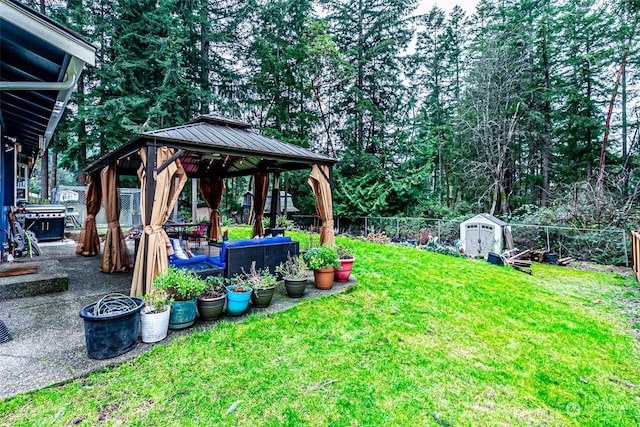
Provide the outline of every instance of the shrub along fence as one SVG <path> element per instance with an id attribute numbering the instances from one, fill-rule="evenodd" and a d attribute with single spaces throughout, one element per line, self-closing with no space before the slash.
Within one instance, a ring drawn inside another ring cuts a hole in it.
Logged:
<path id="1" fill-rule="evenodd" d="M 570 256 L 577 260 L 592 261 L 604 264 L 625 265 L 629 266 L 629 255 L 631 244 L 624 229 L 610 227 L 598 229 L 529 224 L 517 224 L 510 224 L 515 247 L 523 250 L 544 248 L 549 251 L 557 253 L 559 257 Z M 428 218 L 388 217 L 365 217 L 352 220 L 336 217 L 335 224 L 337 231 L 357 236 L 369 236 L 378 240 L 383 236 L 393 242 L 406 242 L 425 245 L 429 238 L 438 237 L 438 242 L 447 245 L 453 245 L 456 240 L 460 238 L 460 225 L 463 220 L 451 220 Z M 312 230 L 320 225 L 317 216 L 306 216 L 298 215 L 292 218 L 297 225 Z M 638 249 L 640 251 L 640 235 L 638 235 Z"/>
<path id="2" fill-rule="evenodd" d="M 609 227 L 599 229 L 523 224 L 510 224 L 515 246 L 527 249 L 545 248 L 549 251 L 557 253 L 559 258 L 569 256 L 580 260 L 597 262 L 602 264 L 629 265 L 627 233 L 624 229 Z"/>

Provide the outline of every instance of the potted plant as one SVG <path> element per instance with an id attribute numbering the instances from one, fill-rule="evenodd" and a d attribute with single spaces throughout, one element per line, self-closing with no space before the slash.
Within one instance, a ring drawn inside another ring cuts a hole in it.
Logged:
<path id="1" fill-rule="evenodd" d="M 304 259 L 307 264 L 314 272 L 315 287 L 319 289 L 327 290 L 332 288 L 334 279 L 335 271 L 340 265 L 336 248 L 331 246 L 323 245 L 323 246 L 311 248 L 307 250 L 304 255 Z"/>
<path id="2" fill-rule="evenodd" d="M 141 310 L 144 304 L 143 299 L 119 294 L 108 294 L 96 302 L 83 307 L 79 314 L 84 322 L 85 339 L 88 358 L 96 359 L 108 359 L 125 353 L 132 349 L 137 343 Z"/>
<path id="3" fill-rule="evenodd" d="M 248 284 L 244 283 L 242 278 L 237 275 L 233 278 L 228 280 L 228 285 L 226 286 L 227 296 L 227 312 L 231 315 L 237 316 L 242 314 L 247 310 L 253 289 Z"/>
<path id="4" fill-rule="evenodd" d="M 344 246 L 339 245 L 336 247 L 338 255 L 340 264 L 340 269 L 335 272 L 335 282 L 347 282 L 350 276 L 355 258 L 352 253 L 351 248 Z"/>
<path id="5" fill-rule="evenodd" d="M 287 260 L 276 267 L 276 273 L 282 276 L 284 282 L 287 295 L 292 298 L 298 298 L 302 297 L 305 291 L 307 283 L 306 272 L 308 267 L 302 255 L 294 256 L 289 255 L 288 253 Z"/>
<path id="6" fill-rule="evenodd" d="M 171 266 L 168 270 L 156 276 L 153 283 L 155 288 L 165 290 L 174 300 L 171 309 L 169 325 L 169 329 L 183 329 L 193 325 L 195 321 L 196 311 L 196 297 L 202 293 L 207 284 L 194 273 L 187 270 L 178 268 Z"/>
<path id="7" fill-rule="evenodd" d="M 268 269 L 255 269 L 255 262 L 252 262 L 251 267 L 249 272 L 244 274 L 244 282 L 252 288 L 251 300 L 254 307 L 259 308 L 265 308 L 269 306 L 274 295 L 277 281 L 275 276 L 270 273 Z"/>
<path id="8" fill-rule="evenodd" d="M 210 276 L 205 279 L 206 287 L 197 300 L 197 307 L 201 320 L 216 320 L 222 316 L 223 311 L 226 300 L 226 293 L 224 285 L 224 277 Z"/>
<path id="9" fill-rule="evenodd" d="M 141 340 L 146 343 L 153 343 L 163 340 L 167 335 L 170 316 L 171 306 L 173 299 L 164 289 L 154 289 L 150 292 L 142 297 L 145 302 L 145 306 L 141 311 Z"/>

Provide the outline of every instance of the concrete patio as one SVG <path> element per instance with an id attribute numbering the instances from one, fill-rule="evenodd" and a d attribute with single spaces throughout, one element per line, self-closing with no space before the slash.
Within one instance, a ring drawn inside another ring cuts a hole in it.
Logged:
<path id="1" fill-rule="evenodd" d="M 38 262 L 57 261 L 68 276 L 68 291 L 11 299 L 0 300 L 0 318 L 9 330 L 12 340 L 0 344 L 0 399 L 58 384 L 131 359 L 151 349 L 154 344 L 139 343 L 128 353 L 111 359 L 97 360 L 88 358 L 86 353 L 83 320 L 78 316 L 81 308 L 98 300 L 106 294 L 114 292 L 129 294 L 132 273 L 103 274 L 98 271 L 99 257 L 84 257 L 75 255 L 75 241 L 66 239 L 62 241 L 42 244 L 43 256 L 31 261 Z M 246 315 L 237 317 L 224 316 L 220 321 L 241 321 L 252 312 L 271 312 L 284 310 L 291 307 L 301 300 L 343 291 L 356 283 L 352 276 L 347 283 L 336 283 L 331 291 L 320 291 L 309 285 L 302 299 L 296 300 L 285 297 L 283 290 L 277 292 L 270 307 L 266 309 L 250 309 Z M 178 331 L 170 331 L 166 340 L 154 345 L 165 345 L 177 338 L 192 333 L 194 329 L 203 330 L 211 328 L 216 322 L 197 322 L 193 327 Z M 129 249 L 133 254 L 133 241 L 128 241 Z"/>

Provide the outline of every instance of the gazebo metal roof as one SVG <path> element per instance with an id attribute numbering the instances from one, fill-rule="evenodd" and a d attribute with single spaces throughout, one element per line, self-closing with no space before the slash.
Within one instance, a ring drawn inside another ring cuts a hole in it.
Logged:
<path id="1" fill-rule="evenodd" d="M 99 170 L 119 159 L 119 174 L 135 174 L 140 164 L 140 159 L 137 153 L 141 147 L 150 145 L 167 146 L 181 150 L 180 159 L 187 176 L 194 178 L 209 176 L 231 177 L 249 175 L 260 172 L 307 169 L 312 164 L 334 164 L 336 159 L 326 155 L 316 153 L 301 147 L 259 134 L 251 130 L 251 126 L 246 123 L 213 115 L 203 115 L 192 121 L 180 126 L 142 133 L 93 163 L 86 169 L 89 173 Z"/>

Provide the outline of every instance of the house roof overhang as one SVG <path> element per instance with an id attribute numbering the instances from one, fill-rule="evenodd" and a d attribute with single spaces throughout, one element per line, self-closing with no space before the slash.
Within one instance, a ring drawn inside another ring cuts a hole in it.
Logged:
<path id="1" fill-rule="evenodd" d="M 85 171 L 92 173 L 118 160 L 119 173 L 125 175 L 135 175 L 141 163 L 138 153 L 139 149 L 146 146 L 168 146 L 182 151 L 180 155 L 181 163 L 188 177 L 197 178 L 208 176 L 230 177 L 251 175 L 257 172 L 270 172 L 306 169 L 313 164 L 332 164 L 338 161 L 334 158 L 323 154 L 319 154 L 298 146 L 261 135 L 251 130 L 249 124 L 213 115 L 205 115 L 183 125 L 140 134 L 94 162 Z"/>
<path id="2" fill-rule="evenodd" d="M 4 135 L 21 144 L 23 154 L 34 155 L 41 149 L 46 148 L 61 117 L 65 107 L 77 83 L 85 63 L 95 67 L 96 48 L 83 40 L 79 35 L 41 14 L 13 0 L 0 0 L 0 124 Z"/>

